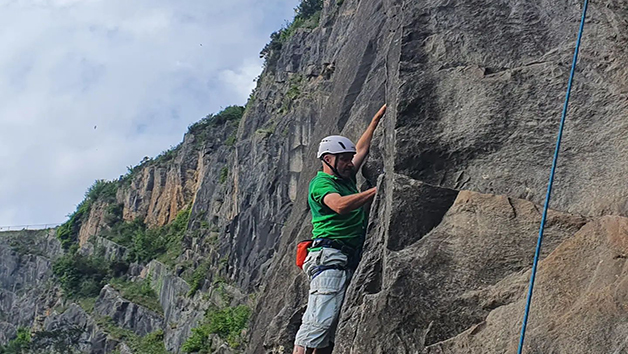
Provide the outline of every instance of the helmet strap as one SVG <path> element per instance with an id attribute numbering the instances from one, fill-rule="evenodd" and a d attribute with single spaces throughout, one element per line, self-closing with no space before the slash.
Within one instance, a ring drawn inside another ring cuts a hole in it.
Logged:
<path id="1" fill-rule="evenodd" d="M 337 156 L 335 160 L 334 166 L 330 165 L 323 157 L 322 160 L 332 171 L 336 176 L 342 179 L 344 178 L 339 174 L 339 173 L 337 169 L 337 163 L 338 161 Z"/>

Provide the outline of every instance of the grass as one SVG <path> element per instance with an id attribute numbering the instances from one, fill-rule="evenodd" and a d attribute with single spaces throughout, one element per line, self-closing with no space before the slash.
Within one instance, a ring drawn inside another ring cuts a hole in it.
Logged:
<path id="1" fill-rule="evenodd" d="M 45 239 L 48 230 L 24 230 L 22 231 L 18 231 L 11 235 L 9 239 L 9 245 L 13 251 L 21 255 L 33 255 L 47 257 L 49 256 L 45 250 L 41 248 L 38 241 Z"/>
<path id="2" fill-rule="evenodd" d="M 274 121 L 267 122 L 265 127 L 257 129 L 255 133 L 255 134 L 259 135 L 264 139 L 275 133 L 277 122 L 277 121 L 272 120 Z"/>
<path id="3" fill-rule="evenodd" d="M 146 226 L 142 218 L 137 218 L 131 221 L 120 221 L 111 225 L 109 229 L 105 229 L 100 232 L 98 236 L 108 239 L 118 244 L 131 249 L 134 245 L 134 239 L 137 234 L 146 232 Z"/>
<path id="4" fill-rule="evenodd" d="M 216 291 L 220 296 L 222 300 L 226 305 L 230 304 L 233 299 L 233 296 L 226 290 L 226 286 L 227 282 L 225 280 L 221 279 L 214 283 Z"/>
<path id="5" fill-rule="evenodd" d="M 102 287 L 113 275 L 113 271 L 110 263 L 103 259 L 93 257 L 89 257 L 76 253 L 67 253 L 54 262 L 52 268 L 53 272 L 60 284 L 65 296 L 72 299 L 87 298 L 98 296 Z"/>
<path id="6" fill-rule="evenodd" d="M 132 338 L 136 336 L 131 330 L 122 328 L 116 325 L 112 318 L 108 316 L 95 317 L 96 325 L 108 334 L 114 339 L 119 340 L 126 340 Z"/>
<path id="7" fill-rule="evenodd" d="M 301 75 L 293 75 L 289 80 L 289 87 L 283 99 L 282 105 L 280 109 L 280 113 L 284 114 L 288 112 L 293 102 L 301 95 L 301 91 L 304 81 L 304 77 Z"/>
<path id="8" fill-rule="evenodd" d="M 113 225 L 107 230 L 102 231 L 99 235 L 123 246 L 129 248 L 129 262 L 134 262 L 147 263 L 154 259 L 158 259 L 168 265 L 173 265 L 182 252 L 182 248 L 181 244 L 188 225 L 190 215 L 191 207 L 187 207 L 179 212 L 173 221 L 169 224 L 156 228 L 149 229 L 144 222 L 142 218 L 137 218 L 132 221 L 123 221 Z"/>
<path id="9" fill-rule="evenodd" d="M 134 303 L 138 304 L 163 315 L 163 309 L 159 301 L 157 294 L 150 285 L 150 278 L 139 281 L 129 281 L 123 278 L 115 278 L 110 281 L 110 285 L 121 293 L 122 297 Z"/>
<path id="10" fill-rule="evenodd" d="M 246 305 L 241 305 L 236 307 L 228 307 L 221 310 L 214 308 L 208 310 L 198 327 L 192 329 L 192 334 L 182 346 L 183 353 L 211 353 L 211 341 L 208 337 L 212 334 L 216 334 L 228 343 L 231 348 L 238 349 L 243 343 L 242 332 L 247 326 L 251 311 Z"/>
<path id="11" fill-rule="evenodd" d="M 84 298 L 78 299 L 77 303 L 86 313 L 91 314 L 93 311 L 95 303 L 97 299 L 97 297 L 87 297 L 89 298 Z"/>
<path id="12" fill-rule="evenodd" d="M 190 289 L 188 292 L 188 296 L 193 296 L 203 285 L 208 273 L 210 270 L 210 262 L 203 262 L 196 268 L 192 274 L 189 279 L 186 279 L 190 285 Z"/>
<path id="13" fill-rule="evenodd" d="M 122 328 L 116 325 L 109 316 L 96 318 L 96 322 L 99 327 L 113 338 L 128 344 L 134 354 L 167 354 L 163 341 L 164 335 L 163 330 L 158 330 L 141 337 L 130 330 Z"/>
<path id="14" fill-rule="evenodd" d="M 78 253 L 68 253 L 55 261 L 53 265 L 53 272 L 61 286 L 65 297 L 75 300 L 86 312 L 91 313 L 98 295 L 105 284 L 110 283 L 116 290 L 120 291 L 124 298 L 159 313 L 163 313 L 157 294 L 150 286 L 150 278 L 142 281 L 131 282 L 121 277 L 128 268 L 128 264 L 117 261 L 109 261 L 102 258 L 85 256 Z"/>
<path id="15" fill-rule="evenodd" d="M 226 139 L 225 144 L 225 145 L 229 147 L 233 147 L 235 145 L 236 141 L 236 136 L 235 132 L 232 134 Z"/>
<path id="16" fill-rule="evenodd" d="M 188 127 L 188 134 L 194 135 L 195 139 L 195 146 L 197 147 L 206 141 L 211 131 L 215 127 L 223 126 L 226 123 L 233 122 L 234 125 L 241 119 L 246 107 L 234 105 L 227 107 L 223 110 L 215 114 L 209 114 L 204 118 Z"/>
<path id="17" fill-rule="evenodd" d="M 228 177 L 228 173 L 229 173 L 228 167 L 224 166 L 225 167 L 222 167 L 220 171 L 219 180 L 218 180 L 220 184 L 224 184 L 226 181 Z"/>

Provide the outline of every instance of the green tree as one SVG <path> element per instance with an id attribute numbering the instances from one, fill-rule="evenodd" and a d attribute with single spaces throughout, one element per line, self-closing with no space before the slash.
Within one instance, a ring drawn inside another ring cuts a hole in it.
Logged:
<path id="1" fill-rule="evenodd" d="M 296 18 L 307 19 L 315 15 L 315 14 L 323 9 L 323 0 L 302 0 L 295 10 L 297 14 Z"/>
<path id="2" fill-rule="evenodd" d="M 24 327 L 20 327 L 17 331 L 17 337 L 8 342 L 6 346 L 0 346 L 0 354 L 24 354 L 28 352 L 30 348 L 31 342 L 31 336 L 30 329 Z"/>
<path id="3" fill-rule="evenodd" d="M 103 259 L 89 257 L 76 253 L 69 253 L 56 260 L 53 266 L 53 272 L 59 281 L 66 296 L 73 298 L 81 298 L 97 296 L 104 285 L 113 275 L 109 267 L 111 263 Z"/>

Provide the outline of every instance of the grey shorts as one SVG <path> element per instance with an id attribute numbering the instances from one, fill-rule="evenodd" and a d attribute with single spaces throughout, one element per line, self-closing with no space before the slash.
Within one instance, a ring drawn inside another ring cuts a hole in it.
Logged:
<path id="1" fill-rule="evenodd" d="M 347 266 L 347 256 L 338 250 L 331 248 L 324 248 L 319 251 L 310 252 L 305 261 L 303 269 L 310 278 L 310 287 L 307 307 L 302 319 L 302 323 L 296 336 L 295 345 L 308 348 L 324 348 L 330 346 L 334 341 L 334 336 L 341 307 L 350 275 L 348 270 L 329 269 L 322 272 L 313 279 L 311 278 L 314 273 L 314 266 L 321 265 L 334 265 Z"/>

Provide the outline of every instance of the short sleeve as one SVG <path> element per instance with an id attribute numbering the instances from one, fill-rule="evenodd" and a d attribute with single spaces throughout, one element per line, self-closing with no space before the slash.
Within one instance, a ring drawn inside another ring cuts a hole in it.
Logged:
<path id="1" fill-rule="evenodd" d="M 323 199 L 327 194 L 334 193 L 339 193 L 337 186 L 330 180 L 325 178 L 316 178 L 312 183 L 310 190 L 310 196 L 313 201 L 320 205 L 324 205 Z"/>

